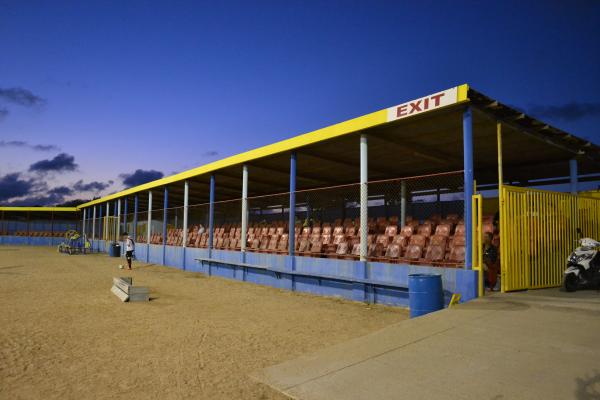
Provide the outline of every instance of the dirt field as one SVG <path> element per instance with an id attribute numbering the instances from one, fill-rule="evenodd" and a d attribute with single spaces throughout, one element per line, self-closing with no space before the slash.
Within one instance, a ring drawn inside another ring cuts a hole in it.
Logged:
<path id="1" fill-rule="evenodd" d="M 119 261 L 103 255 L 72 256 L 62 255 L 49 248 L 1 246 L 0 251 L 0 399 L 279 399 L 283 397 L 269 388 L 256 383 L 246 375 L 250 372 L 378 329 L 407 318 L 406 310 L 376 306 L 283 291 L 272 288 L 139 263 L 130 274 L 117 269 Z M 146 303 L 121 303 L 110 291 L 113 276 L 132 276 L 135 285 L 149 286 L 153 300 Z"/>

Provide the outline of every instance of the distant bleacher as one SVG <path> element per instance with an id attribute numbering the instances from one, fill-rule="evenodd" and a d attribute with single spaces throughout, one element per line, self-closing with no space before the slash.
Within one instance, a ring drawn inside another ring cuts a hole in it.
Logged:
<path id="1" fill-rule="evenodd" d="M 12 236 L 35 237 L 63 237 L 65 234 L 65 232 L 55 231 L 57 232 L 37 231 L 17 231 L 13 233 L 10 233 L 6 231 L 0 231 L 0 236 Z"/>

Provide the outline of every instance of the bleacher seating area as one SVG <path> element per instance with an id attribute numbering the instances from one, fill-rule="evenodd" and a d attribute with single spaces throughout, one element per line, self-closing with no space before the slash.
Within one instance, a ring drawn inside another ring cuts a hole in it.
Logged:
<path id="1" fill-rule="evenodd" d="M 398 217 L 368 219 L 368 260 L 373 261 L 455 267 L 464 265 L 465 255 L 465 226 L 463 220 L 456 214 L 450 214 L 442 219 L 440 215 L 433 215 L 422 222 L 407 216 L 405 226 L 399 228 Z M 297 255 L 303 256 L 358 260 L 360 253 L 360 244 L 359 219 L 348 219 L 338 219 L 332 222 L 313 222 L 309 225 L 297 224 L 295 228 L 295 250 Z M 287 254 L 289 239 L 287 221 L 279 220 L 269 223 L 257 223 L 249 224 L 247 239 L 247 250 L 275 254 Z M 223 224 L 214 228 L 213 248 L 227 250 L 241 250 L 241 226 L 237 224 Z M 192 225 L 189 230 L 187 247 L 208 248 L 208 232 L 200 225 Z M 183 229 L 168 229 L 166 245 L 181 246 L 183 241 Z M 498 246 L 499 240 L 493 225 L 493 216 L 485 216 L 483 223 L 483 231 L 495 233 L 494 239 Z M 162 244 L 162 234 L 152 234 L 150 240 L 151 244 Z M 144 244 L 147 238 L 143 235 L 139 235 L 137 241 Z"/>

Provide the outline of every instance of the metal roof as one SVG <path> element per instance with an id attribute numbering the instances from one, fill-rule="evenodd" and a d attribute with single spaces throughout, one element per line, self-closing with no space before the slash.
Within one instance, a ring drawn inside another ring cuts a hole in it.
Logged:
<path id="1" fill-rule="evenodd" d="M 128 189 L 82 204 L 78 208 L 83 208 L 147 190 L 168 185 L 173 183 L 223 170 L 233 166 L 237 166 L 272 156 L 278 156 L 289 152 L 349 135 L 395 121 L 390 119 L 390 111 L 396 107 L 394 106 L 307 133 L 236 155 L 186 171 Z M 450 104 L 432 110 L 441 110 L 468 101 L 467 95 L 468 85 L 464 84 L 438 93 L 453 91 L 454 98 Z M 311 180 L 316 183 L 326 183 L 325 179 L 312 178 L 300 170 L 298 180 Z M 404 119 L 418 118 L 425 113 L 419 113 Z M 268 174 L 273 173 L 273 169 L 263 168 Z M 347 165 L 353 162 L 344 161 L 337 164 Z M 335 156 L 326 158 L 331 161 L 337 157 Z"/>
<path id="2" fill-rule="evenodd" d="M 208 202 L 209 175 L 215 174 L 217 200 L 241 198 L 241 165 L 246 164 L 249 168 L 249 195 L 253 196 L 284 192 L 289 189 L 289 153 L 296 150 L 298 156 L 297 189 L 306 189 L 357 182 L 359 174 L 359 149 L 357 135 L 367 133 L 369 141 L 369 180 L 403 177 L 459 170 L 463 169 L 462 113 L 466 104 L 471 104 L 473 111 L 474 159 L 475 177 L 478 183 L 497 183 L 497 158 L 496 121 L 502 121 L 504 177 L 506 181 L 526 183 L 534 179 L 568 177 L 568 159 L 577 158 L 580 174 L 600 173 L 600 148 L 592 143 L 548 125 L 484 95 L 464 84 L 438 93 L 407 102 L 230 157 L 91 201 L 76 207 L 79 209 L 148 190 L 169 187 L 169 207 L 181 206 L 183 202 L 183 180 L 190 181 L 190 205 Z M 153 208 L 161 208 L 162 195 L 157 192 L 153 199 Z M 146 202 L 146 196 L 140 196 L 141 209 Z M 445 94 L 446 103 L 439 98 Z"/>

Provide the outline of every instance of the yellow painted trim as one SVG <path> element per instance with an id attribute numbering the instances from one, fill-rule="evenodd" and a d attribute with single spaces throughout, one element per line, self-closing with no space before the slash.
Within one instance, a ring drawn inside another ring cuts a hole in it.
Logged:
<path id="1" fill-rule="evenodd" d="M 482 218 L 483 200 L 481 194 L 476 194 L 472 196 L 472 208 L 473 212 L 472 217 L 472 242 L 473 240 L 472 254 L 473 270 L 478 270 L 478 296 L 483 297 L 485 293 L 484 286 L 484 279 L 483 275 L 484 271 L 483 264 L 483 241 Z"/>
<path id="2" fill-rule="evenodd" d="M 469 100 L 468 95 L 469 85 L 467 84 L 463 84 L 457 87 L 457 103 L 459 103 L 464 102 Z"/>
<path id="3" fill-rule="evenodd" d="M 28 212 L 32 211 L 35 212 L 77 212 L 80 210 L 76 207 L 0 207 L 0 211 L 7 211 Z"/>
<path id="4" fill-rule="evenodd" d="M 338 137 L 387 123 L 388 108 L 339 123 L 297 136 L 213 162 L 196 168 L 128 189 L 80 205 L 76 208 L 80 209 L 136 193 L 141 191 L 148 190 L 212 172 L 221 169 L 284 152 Z M 468 85 L 464 84 L 457 87 L 457 102 L 468 101 L 467 93 Z M 426 112 L 437 111 L 440 109 L 434 109 Z M 424 115 L 420 112 L 419 116 Z"/>
<path id="5" fill-rule="evenodd" d="M 460 293 L 453 293 L 450 301 L 448 306 L 449 308 L 454 306 L 460 303 L 461 295 Z"/>

